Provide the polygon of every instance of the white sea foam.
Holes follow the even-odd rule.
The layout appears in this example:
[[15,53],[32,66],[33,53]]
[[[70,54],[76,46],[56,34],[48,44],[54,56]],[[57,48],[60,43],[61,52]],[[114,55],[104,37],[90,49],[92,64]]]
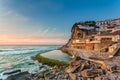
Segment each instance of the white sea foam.
[[7,79],[8,75],[2,75],[1,73],[0,78],[0,79],[5,80]]
[[[0,46],[0,74],[5,72],[6,71],[12,70],[15,69],[21,69],[23,71],[30,71],[34,69],[38,68],[38,64],[39,65],[35,60],[34,62],[31,58],[31,56],[33,56],[38,53],[44,52],[49,50],[53,50],[58,48],[61,46]],[[1,75],[3,76],[0,76],[1,79],[2,77],[2,79],[6,77],[6,75]],[[36,63],[34,64],[29,64],[31,63]]]

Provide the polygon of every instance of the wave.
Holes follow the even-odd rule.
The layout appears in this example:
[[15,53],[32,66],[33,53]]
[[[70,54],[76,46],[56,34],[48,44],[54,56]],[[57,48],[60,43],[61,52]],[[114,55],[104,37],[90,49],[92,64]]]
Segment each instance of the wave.
[[49,50],[53,50],[53,48],[19,48],[15,49],[2,49],[0,50],[0,54],[5,54],[3,55],[8,54],[22,54],[28,53],[32,52],[30,53],[35,52],[44,52]]
[[[0,74],[5,72],[6,71],[17,69],[21,69],[23,71],[31,71],[37,68],[38,64],[39,63],[34,63],[36,62],[31,59],[31,56],[33,56],[38,53],[41,53],[56,49],[60,47],[61,46],[21,46],[23,47],[19,46],[0,46]],[[3,77],[5,78],[7,76],[3,76],[3,74],[1,77],[0,75],[0,79],[2,78],[3,80]]]

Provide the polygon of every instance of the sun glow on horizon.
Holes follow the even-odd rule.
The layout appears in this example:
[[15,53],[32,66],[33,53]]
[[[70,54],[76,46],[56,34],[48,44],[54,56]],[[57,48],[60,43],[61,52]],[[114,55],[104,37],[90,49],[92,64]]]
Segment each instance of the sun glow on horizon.
[[[119,7],[120,0],[113,0],[109,1],[105,0],[99,0],[93,1],[87,0],[67,1],[66,0],[64,1],[58,0],[60,1],[54,0],[46,0],[48,1],[42,0],[0,0],[0,44],[63,44],[67,42],[70,36],[70,34],[71,26],[77,21],[85,20],[83,21],[90,20],[98,20],[112,18],[119,17],[120,15],[120,5]],[[112,13],[111,12],[111,11],[115,13],[114,14]],[[105,13],[110,13],[108,14]]]
[[23,37],[9,36],[0,36],[1,37],[0,40],[0,45],[6,45],[15,44],[13,45],[18,44],[65,44],[66,43],[66,39],[58,38],[54,38],[56,37],[52,38],[44,38],[40,37],[42,38],[38,37],[40,38],[30,37],[25,37],[21,36]]

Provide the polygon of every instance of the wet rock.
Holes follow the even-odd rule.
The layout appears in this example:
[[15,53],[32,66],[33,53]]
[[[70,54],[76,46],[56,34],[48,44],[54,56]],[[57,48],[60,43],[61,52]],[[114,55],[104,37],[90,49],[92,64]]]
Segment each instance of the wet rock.
[[7,72],[3,73],[3,75],[8,75],[16,73],[20,73],[21,71],[19,68],[18,70]]
[[22,80],[31,80],[31,79],[27,77],[23,77],[25,78],[22,78]]
[[80,62],[75,60],[72,60],[70,63],[71,66],[76,66],[80,65]]
[[40,78],[39,80],[44,80],[44,78]]
[[53,74],[49,75],[49,79],[53,79],[55,76],[56,75]]
[[[51,69],[47,70],[42,73],[38,73],[36,77],[38,78],[34,79],[35,80],[44,80],[42,79],[47,80],[120,80],[120,73],[118,74],[115,73],[120,71],[117,71],[120,69],[116,67],[114,67],[110,69],[115,71],[114,72],[110,72],[110,71],[106,69],[104,70],[99,63],[94,63],[93,59],[92,62],[87,60],[77,58],[79,59],[76,59],[75,57],[75,59],[71,61],[68,67],[55,66]],[[41,68],[45,68],[45,66],[43,67],[39,67]],[[105,64],[104,67],[106,66]]]
[[64,76],[65,79],[68,79],[69,75],[67,72]]
[[6,79],[9,80],[16,80],[12,77],[10,76]]
[[35,74],[34,78],[38,79],[36,78],[40,79],[38,78],[44,78],[44,73],[42,72],[38,72],[40,73]]
[[45,80],[49,80],[49,77],[45,76],[44,80],[45,78]]
[[83,76],[81,77],[85,77],[89,78],[99,76],[103,75],[103,71],[100,69],[86,69],[82,71],[79,73]]
[[45,68],[45,65],[44,67],[43,65],[38,68],[40,69]]
[[60,72],[56,72],[56,75],[60,75],[61,73]]
[[77,80],[83,80],[82,77],[77,77]]
[[58,75],[57,80],[61,80],[61,75]]
[[78,71],[77,73],[75,73],[77,77],[82,77]]
[[80,67],[80,65],[76,66],[73,66],[75,67],[69,66],[66,70],[66,72],[69,73],[76,72],[74,71]]
[[76,80],[77,78],[77,76],[75,74],[71,73],[69,73],[69,75],[71,79],[72,80]]
[[28,63],[28,65],[35,65],[35,63]]
[[103,75],[104,76],[95,77],[95,80],[110,80],[107,76]]
[[22,80],[26,75],[26,77],[30,77],[30,73],[29,75],[28,71],[24,71],[26,72],[22,72],[18,74],[12,75],[8,77],[7,76],[7,80]]

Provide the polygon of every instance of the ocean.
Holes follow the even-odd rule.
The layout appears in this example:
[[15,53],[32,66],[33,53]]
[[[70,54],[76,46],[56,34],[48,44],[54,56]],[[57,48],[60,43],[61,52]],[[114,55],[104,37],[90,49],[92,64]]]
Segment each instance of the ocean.
[[[32,56],[37,55],[35,54],[46,52],[50,50],[54,50],[59,48],[62,46],[60,45],[41,45],[27,46],[29,45],[25,46],[19,45],[21,46],[0,46],[0,72],[1,76],[4,72],[15,70],[20,69],[23,71],[30,71],[37,68],[38,66],[37,67],[38,63],[40,65],[37,61],[32,60],[31,57]],[[37,64],[32,64],[35,63]]]

